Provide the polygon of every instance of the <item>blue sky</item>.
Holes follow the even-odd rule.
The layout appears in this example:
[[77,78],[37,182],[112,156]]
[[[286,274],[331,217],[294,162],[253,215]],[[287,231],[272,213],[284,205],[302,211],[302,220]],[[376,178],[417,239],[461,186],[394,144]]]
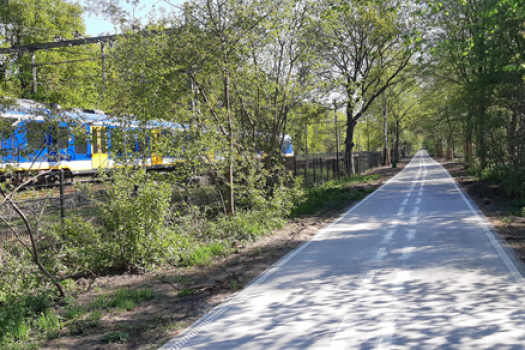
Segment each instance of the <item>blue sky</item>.
[[[84,16],[86,27],[86,34],[90,36],[97,36],[103,33],[106,34],[114,34],[118,33],[118,29],[116,31],[112,23],[108,20],[101,16],[96,16],[90,15],[88,16]],[[155,8],[163,7],[169,9],[173,7],[164,2],[164,0],[141,0],[140,2],[139,9],[136,9],[134,17],[144,19],[150,11]],[[127,8],[130,13],[132,13],[132,7],[128,4],[123,1],[121,1],[125,8]],[[171,3],[176,4],[182,4],[184,0],[170,0]]]

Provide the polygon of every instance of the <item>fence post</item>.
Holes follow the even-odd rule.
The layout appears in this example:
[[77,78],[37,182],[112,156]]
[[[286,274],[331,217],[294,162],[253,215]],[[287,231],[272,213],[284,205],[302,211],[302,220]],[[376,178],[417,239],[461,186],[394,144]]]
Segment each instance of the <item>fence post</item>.
[[312,161],[313,165],[312,163],[313,171],[313,184],[315,187],[316,179],[316,173],[315,158],[313,158]]
[[64,170],[62,169],[60,169],[60,212],[61,220],[62,222],[65,217],[65,213],[64,198]]
[[337,155],[337,168],[336,166],[337,174],[337,180],[340,180],[340,167],[339,152]]
[[323,181],[323,170],[322,163],[322,159],[320,156],[319,160],[320,168],[320,174],[321,184]]
[[307,157],[304,170],[305,178],[305,187],[308,187],[308,172],[307,174],[308,168],[308,163],[309,161]]
[[326,181],[329,181],[329,163],[328,159],[325,160],[326,170]]

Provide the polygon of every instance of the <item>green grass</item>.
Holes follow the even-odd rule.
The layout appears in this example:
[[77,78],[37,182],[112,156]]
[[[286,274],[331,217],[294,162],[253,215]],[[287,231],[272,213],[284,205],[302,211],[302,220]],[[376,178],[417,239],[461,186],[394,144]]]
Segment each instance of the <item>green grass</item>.
[[191,266],[196,265],[204,265],[209,264],[214,257],[226,255],[229,251],[229,247],[223,242],[210,242],[210,243],[194,248],[191,252],[184,257],[181,262],[181,265]]
[[83,307],[79,305],[69,305],[66,307],[66,311],[65,318],[69,320],[75,320],[87,312],[87,310]]
[[326,183],[321,186],[307,189],[306,197],[305,201],[292,210],[291,216],[294,217],[301,215],[313,214],[335,208],[341,208],[354,200],[362,199],[374,189],[357,189],[348,187],[349,184],[366,183],[379,179],[380,175],[360,175],[356,176],[345,177],[339,181],[333,180]]
[[102,308],[122,310],[128,311],[136,307],[139,303],[153,299],[155,297],[153,293],[150,289],[142,289],[130,291],[124,289],[120,289],[112,295],[104,295],[94,298],[89,305],[90,310],[102,309]]
[[62,324],[60,320],[60,317],[56,315],[49,311],[47,311],[42,313],[36,322],[36,325],[40,330],[43,334],[46,334],[48,338],[53,338],[53,339],[58,337],[58,331],[62,328]]

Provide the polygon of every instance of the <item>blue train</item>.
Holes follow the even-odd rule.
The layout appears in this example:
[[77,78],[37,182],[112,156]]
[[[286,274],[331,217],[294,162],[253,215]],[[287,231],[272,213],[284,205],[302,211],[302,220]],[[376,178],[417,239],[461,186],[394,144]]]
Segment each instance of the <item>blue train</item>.
[[[162,152],[155,153],[157,141],[167,132],[173,133],[184,129],[181,125],[165,122],[150,122],[146,125],[141,125],[137,122],[132,122],[125,125],[98,110],[76,109],[64,111],[25,99],[18,99],[13,103],[5,103],[10,101],[4,98],[0,103],[0,122],[10,126],[10,130],[0,130],[0,172],[5,172],[6,167],[20,173],[30,171],[42,172],[54,169],[62,169],[69,175],[94,175],[101,169],[109,169],[122,164],[122,153],[135,152],[141,154],[146,148],[146,157],[131,157],[131,165],[141,165],[150,168],[162,168],[174,165],[180,158],[162,155]],[[282,153],[285,157],[294,156],[292,140],[288,134],[283,137]],[[113,148],[122,148],[122,140],[112,140],[119,134],[128,134],[132,137],[125,137],[126,151],[123,152]],[[143,138],[137,137],[137,130],[146,131],[148,136]],[[80,128],[84,131],[76,136],[74,131]]]

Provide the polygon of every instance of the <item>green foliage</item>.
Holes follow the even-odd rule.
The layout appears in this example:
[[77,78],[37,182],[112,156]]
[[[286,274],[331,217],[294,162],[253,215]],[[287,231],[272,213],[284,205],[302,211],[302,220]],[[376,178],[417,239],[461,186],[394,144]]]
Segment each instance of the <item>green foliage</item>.
[[486,180],[491,180],[497,182],[506,193],[510,199],[518,199],[525,200],[525,169],[514,169],[504,166],[500,166],[489,169],[485,169],[482,173],[481,179]]
[[73,305],[69,305],[66,307],[66,311],[65,318],[69,320],[75,320],[79,318],[86,313],[87,310],[83,307],[79,305],[71,304]]
[[225,243],[217,242],[213,242],[206,245],[198,246],[194,247],[191,252],[181,258],[180,264],[189,266],[196,265],[205,265],[209,263],[211,259],[217,256],[221,256],[226,255],[229,251],[229,247]]
[[128,333],[124,332],[113,332],[105,334],[101,340],[103,343],[112,344],[116,343],[121,344],[122,344],[130,340],[131,338]]
[[105,308],[111,309],[124,310],[128,311],[134,308],[140,303],[144,301],[148,301],[154,298],[155,296],[152,290],[148,289],[130,290],[120,289],[112,295],[105,295],[94,298],[89,304],[89,308],[93,310]]
[[303,202],[298,205],[291,213],[292,217],[303,215],[307,215],[314,214],[323,210],[323,208],[342,208],[346,205],[350,204],[353,200],[363,199],[370,191],[361,189],[357,190],[349,186],[350,184],[360,182],[371,182],[378,179],[380,175],[365,175],[361,176],[355,176],[347,177],[339,181],[330,181],[318,187],[312,188],[307,190],[306,197]]
[[46,334],[48,338],[54,338],[58,337],[57,332],[62,328],[62,324],[59,317],[50,311],[42,312],[40,316],[37,320],[36,324],[42,333]]
[[[71,47],[52,50],[41,50],[34,52],[36,63],[41,65],[36,68],[38,86],[37,93],[33,93],[33,80],[31,62],[31,54],[23,54],[11,55],[9,60],[0,59],[0,68],[4,68],[0,77],[0,95],[30,98],[45,102],[58,103],[64,107],[94,107],[98,104],[97,100],[99,95],[96,85],[101,79],[100,70],[100,62],[97,58],[99,50],[98,45],[86,45],[81,47]],[[38,43],[53,42],[56,36],[67,40],[74,39],[76,31],[83,36],[85,32],[85,27],[82,19],[83,9],[79,4],[64,0],[20,0],[14,1],[0,0],[0,47],[18,47]],[[68,64],[53,64],[53,62],[76,61]]]
[[60,328],[60,320],[49,312],[49,308],[53,303],[52,297],[49,292],[41,291],[38,296],[33,296],[29,295],[18,299],[10,298],[0,309],[0,348],[4,348],[7,346],[14,346],[19,343],[22,349],[30,344],[26,342],[30,339],[31,332],[33,328],[47,332],[53,333]]

